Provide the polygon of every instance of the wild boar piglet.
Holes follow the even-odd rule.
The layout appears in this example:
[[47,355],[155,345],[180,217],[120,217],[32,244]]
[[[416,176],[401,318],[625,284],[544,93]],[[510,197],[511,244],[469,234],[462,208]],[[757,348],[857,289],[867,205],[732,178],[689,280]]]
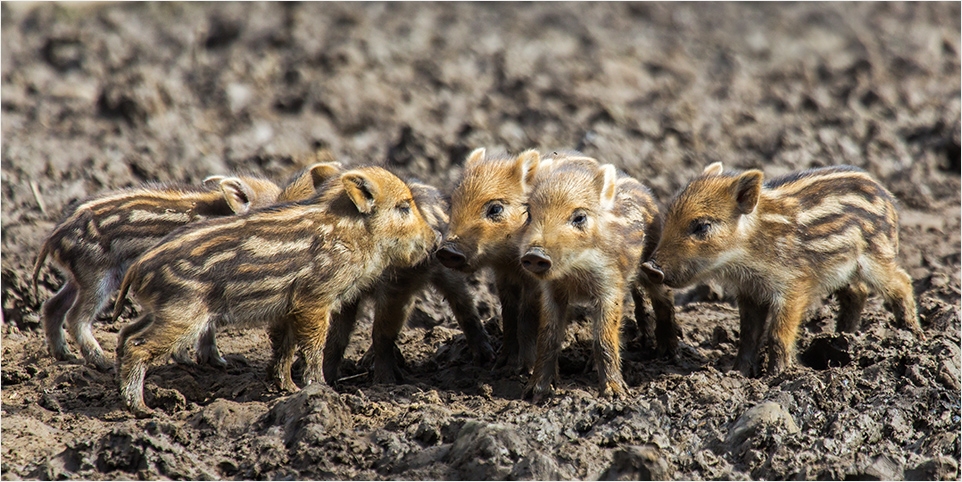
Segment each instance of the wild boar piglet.
[[503,344],[495,365],[528,372],[534,364],[538,324],[537,288],[520,265],[518,251],[520,234],[527,216],[527,198],[537,177],[557,166],[568,163],[583,163],[598,165],[595,160],[574,152],[553,153],[543,158],[536,150],[527,150],[516,156],[487,156],[484,147],[470,153],[465,163],[463,173],[451,195],[451,221],[436,257],[446,267],[470,273],[483,268],[492,268],[502,311]]
[[317,196],[306,201],[277,205],[235,217],[201,221],[171,234],[137,260],[126,273],[114,314],[119,315],[123,296],[129,291],[141,304],[144,315],[121,330],[116,351],[122,398],[129,409],[139,417],[151,414],[143,399],[143,382],[148,365],[179,349],[192,346],[210,324],[267,325],[273,352],[270,373],[284,390],[298,390],[290,377],[291,364],[299,348],[306,360],[304,383],[321,382],[322,354],[331,315],[376,281],[389,267],[410,267],[422,262],[436,246],[439,238],[420,213],[406,184],[383,168],[371,167],[350,170],[328,181]]
[[620,332],[624,303],[629,293],[637,293],[636,304],[644,303],[640,290],[645,290],[650,295],[658,318],[660,343],[673,350],[677,342],[677,329],[674,325],[673,306],[670,292],[662,285],[652,283],[640,271],[640,264],[655,246],[660,229],[659,210],[650,191],[635,179],[617,171],[613,165],[594,166],[570,164],[555,169],[537,181],[529,198],[529,221],[521,238],[519,255],[523,267],[538,280],[540,304],[540,328],[537,341],[537,358],[534,371],[525,390],[536,402],[549,393],[552,381],[557,378],[558,361],[572,303],[580,303],[587,307],[595,338],[594,351],[602,396],[625,396],[627,388],[621,373]]
[[[308,199],[317,195],[320,187],[324,185],[326,181],[338,175],[343,171],[343,167],[340,163],[333,161],[316,163],[298,171],[287,180],[276,197],[276,201],[267,204],[269,205]],[[227,367],[227,361],[221,354],[216,344],[216,323],[209,323],[205,331],[198,339],[196,349],[196,362],[223,368]],[[179,363],[187,365],[191,363],[186,349],[173,352],[171,357]],[[218,179],[222,176],[211,176],[205,180],[205,183]],[[256,208],[263,208],[265,203],[260,203]]]
[[[396,345],[397,338],[414,307],[415,295],[429,285],[435,287],[448,303],[477,362],[483,364],[493,360],[494,354],[477,308],[469,291],[465,274],[444,267],[432,256],[415,266],[407,268],[393,268],[386,270],[379,281],[366,290],[365,294],[351,303],[347,303],[334,315],[324,354],[324,376],[329,385],[338,380],[340,364],[356,322],[360,303],[364,299],[370,299],[375,307],[372,328],[372,345],[368,353],[373,360],[372,379],[377,383],[398,383],[404,380],[399,366],[403,360]],[[407,180],[415,202],[426,220],[439,235],[447,228],[449,206],[441,192],[433,186],[414,180]]]
[[126,270],[131,262],[175,229],[199,220],[244,212],[273,203],[282,190],[271,181],[251,176],[213,176],[204,181],[205,187],[167,184],[153,184],[117,191],[81,202],[68,212],[42,244],[33,273],[34,290],[41,269],[49,257],[67,279],[60,290],[43,304],[41,313],[48,349],[57,360],[68,360],[71,356],[64,334],[68,331],[87,362],[102,370],[111,367],[93,333],[92,327],[95,318],[119,285]]
[[740,315],[740,347],[733,367],[749,377],[761,372],[758,352],[768,331],[768,374],[776,375],[791,365],[797,331],[809,306],[825,295],[834,293],[839,304],[837,330],[850,332],[858,329],[869,286],[881,293],[899,325],[922,337],[910,276],[898,264],[898,214],[894,197],[865,171],[851,166],[825,167],[798,172],[764,182],[762,171],[726,172],[720,163],[713,163],[676,195],[668,208],[662,239],[651,260],[644,266],[650,277],[673,287],[683,287],[702,280],[717,279],[736,294]]

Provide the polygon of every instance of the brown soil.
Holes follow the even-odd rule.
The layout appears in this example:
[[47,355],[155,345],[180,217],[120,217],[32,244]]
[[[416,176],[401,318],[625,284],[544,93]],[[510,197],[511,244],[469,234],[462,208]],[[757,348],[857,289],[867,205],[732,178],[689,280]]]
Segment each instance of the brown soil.
[[[2,478],[440,479],[571,478],[783,479],[958,479],[960,475],[960,8],[958,3],[761,4],[166,4],[64,5],[2,4]],[[518,400],[524,378],[474,365],[463,337],[440,296],[428,292],[400,337],[407,383],[372,386],[359,359],[370,343],[366,316],[344,360],[345,379],[336,390],[317,384],[288,397],[265,383],[268,343],[262,330],[224,330],[219,336],[229,369],[166,364],[152,368],[146,381],[147,403],[160,410],[154,419],[134,420],[122,408],[113,376],[76,362],[55,362],[46,352],[37,309],[63,281],[51,268],[42,270],[39,294],[29,288],[34,256],[66,206],[79,198],[147,181],[198,182],[209,174],[245,170],[284,179],[305,153],[324,148],[349,165],[376,163],[448,188],[468,152],[479,145],[493,151],[574,148],[620,167],[650,185],[662,202],[711,160],[736,168],[760,167],[770,176],[815,166],[855,164],[877,176],[902,202],[901,262],[914,279],[926,340],[896,327],[878,297],[871,297],[860,333],[835,336],[832,299],[814,311],[801,332],[797,365],[783,376],[750,380],[730,371],[738,339],[737,309],[714,289],[678,293],[682,346],[678,360],[646,360],[626,330],[624,373],[631,389],[626,401],[598,398],[592,371],[584,372],[591,349],[589,327],[571,327],[556,395],[541,406]],[[490,280],[482,276],[474,288],[490,334],[499,344],[500,328]],[[118,324],[98,323],[97,336],[109,354],[127,313]]]

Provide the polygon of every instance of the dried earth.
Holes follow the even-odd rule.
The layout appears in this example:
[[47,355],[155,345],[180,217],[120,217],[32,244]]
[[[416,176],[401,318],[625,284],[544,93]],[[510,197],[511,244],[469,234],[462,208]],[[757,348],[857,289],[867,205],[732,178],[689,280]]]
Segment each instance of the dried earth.
[[[64,6],[2,3],[2,478],[65,479],[645,479],[960,479],[960,8],[958,3],[735,4],[230,4],[162,3]],[[209,174],[246,170],[282,179],[319,149],[350,165],[375,163],[449,189],[468,151],[482,145],[494,151],[574,148],[616,165],[648,184],[663,202],[706,164],[718,160],[733,168],[759,167],[769,176],[816,166],[854,164],[876,175],[902,203],[901,262],[913,277],[926,340],[897,328],[877,296],[871,297],[860,333],[834,335],[835,302],[827,298],[802,327],[797,364],[781,377],[750,379],[729,371],[738,345],[737,308],[716,288],[676,293],[683,348],[676,360],[646,360],[629,322],[625,333],[627,400],[601,399],[589,364],[590,327],[571,327],[555,396],[539,406],[519,399],[524,377],[476,366],[443,298],[426,292],[400,338],[406,382],[395,386],[371,384],[360,359],[370,342],[368,314],[351,343],[337,389],[317,384],[290,396],[265,384],[268,344],[262,329],[226,329],[218,337],[231,365],[226,370],[169,363],[148,371],[146,402],[160,411],[154,419],[135,420],[122,409],[114,377],[76,361],[56,362],[46,353],[38,308],[63,282],[49,266],[41,272],[39,293],[29,289],[37,249],[70,202],[146,181],[198,182]],[[501,343],[498,312],[489,277],[481,275],[472,287],[495,344]],[[116,325],[102,319],[95,332],[109,354],[130,309]]]

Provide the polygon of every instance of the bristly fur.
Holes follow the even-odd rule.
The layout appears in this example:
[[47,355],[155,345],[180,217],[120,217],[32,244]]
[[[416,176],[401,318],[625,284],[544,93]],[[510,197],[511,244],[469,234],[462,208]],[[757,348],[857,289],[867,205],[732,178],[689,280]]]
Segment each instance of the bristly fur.
[[280,189],[271,182],[258,177],[223,177],[217,189],[169,184],[149,184],[90,198],[72,206],[41,246],[33,272],[33,286],[36,291],[38,275],[48,258],[63,272],[67,280],[59,292],[43,304],[42,315],[48,347],[52,355],[61,360],[69,358],[64,329],[65,323],[74,340],[79,344],[84,358],[99,368],[106,369],[110,366],[92,333],[93,320],[118,285],[129,263],[169,233],[186,224],[207,218],[231,215],[240,206],[245,209],[273,202]]
[[410,267],[422,262],[437,242],[437,235],[423,218],[406,184],[381,168],[360,168],[329,179],[310,201],[286,203],[232,217],[208,220],[192,224],[163,239],[156,247],[143,254],[129,269],[123,281],[122,293],[129,289],[143,307],[143,318],[122,330],[118,339],[117,359],[122,395],[128,407],[139,416],[151,413],[142,400],[143,372],[148,364],[194,343],[213,324],[268,325],[273,352],[272,373],[283,389],[296,390],[289,372],[296,350],[301,349],[307,363],[305,382],[321,382],[321,356],[332,312],[354,299],[389,267]]
[[624,396],[627,388],[621,375],[620,356],[620,328],[624,302],[629,293],[635,298],[637,322],[644,323],[644,292],[649,293],[656,312],[660,348],[665,352],[672,352],[678,344],[670,290],[652,283],[639,272],[640,263],[650,254],[660,232],[659,209],[649,189],[633,178],[615,170],[613,166],[582,163],[569,163],[557,167],[537,179],[528,200],[530,219],[523,231],[519,252],[523,264],[538,281],[540,292],[540,327],[535,368],[526,390],[536,401],[550,392],[550,385],[557,375],[557,362],[565,332],[570,303],[587,304],[594,327],[596,364],[601,394]]
[[668,210],[662,242],[655,253],[651,267],[663,273],[665,283],[678,287],[711,278],[720,280],[736,292],[742,314],[741,346],[735,367],[747,375],[759,373],[757,350],[762,343],[769,311],[772,315],[769,345],[769,372],[775,374],[790,365],[797,329],[808,306],[822,296],[833,292],[841,304],[837,327],[842,331],[856,330],[870,286],[881,293],[891,307],[898,323],[921,335],[910,277],[898,265],[898,214],[894,197],[863,170],[850,166],[811,169],[762,182],[762,171],[723,172],[717,163],[689,183],[673,200]]
[[[414,307],[415,295],[430,284],[441,293],[449,305],[477,361],[482,364],[493,360],[494,352],[483,326],[481,317],[468,289],[465,274],[444,268],[433,256],[412,268],[388,268],[378,281],[353,302],[345,303],[333,318],[324,353],[323,372],[328,383],[333,384],[338,380],[339,368],[354,328],[361,301],[370,299],[374,307],[370,353],[373,359],[372,378],[376,383],[400,383],[403,379],[395,353],[397,338]],[[439,235],[448,229],[448,203],[436,187],[408,178],[407,182],[415,201],[426,221]]]
[[483,147],[472,152],[466,160],[463,173],[451,195],[451,221],[438,256],[450,252],[459,255],[458,263],[448,263],[449,267],[468,272],[488,267],[493,269],[502,309],[501,315],[504,341],[496,366],[510,366],[526,373],[534,364],[537,327],[537,288],[521,268],[517,253],[520,232],[527,218],[527,203],[530,190],[538,177],[561,165],[569,163],[583,163],[598,165],[595,160],[574,152],[553,153],[544,157],[532,149],[515,156],[487,156]]

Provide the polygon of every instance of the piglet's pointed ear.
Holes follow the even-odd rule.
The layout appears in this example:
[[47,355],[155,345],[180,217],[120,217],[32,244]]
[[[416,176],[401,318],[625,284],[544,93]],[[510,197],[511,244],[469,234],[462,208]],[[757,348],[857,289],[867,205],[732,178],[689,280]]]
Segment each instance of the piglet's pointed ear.
[[733,188],[733,192],[737,207],[741,214],[749,214],[754,210],[758,202],[760,194],[762,188],[763,174],[760,170],[750,170],[741,174],[735,181]]
[[247,212],[251,209],[251,205],[253,201],[254,193],[250,185],[242,179],[235,177],[228,177],[221,180],[219,184],[220,189],[230,209],[239,215]]
[[282,202],[293,201],[308,199],[316,194],[318,189],[329,179],[333,178],[341,172],[342,168],[340,164],[336,162],[323,162],[311,165],[289,184],[283,188],[282,192],[278,195],[278,201]]
[[324,182],[340,173],[342,170],[342,165],[337,162],[322,162],[309,166],[308,170],[314,189],[320,187]]
[[528,191],[533,185],[534,179],[537,173],[541,160],[540,154],[535,150],[528,150],[521,153],[516,160],[516,172],[519,174],[523,190]]
[[723,172],[723,166],[721,162],[714,162],[705,167],[702,173],[703,176],[720,176]]
[[481,147],[476,149],[470,153],[465,163],[465,168],[471,168],[482,162],[485,158],[486,152],[485,148]]
[[602,209],[608,210],[614,207],[617,191],[617,172],[615,167],[610,164],[604,164],[596,171],[594,183],[600,194],[600,202]]
[[226,176],[220,175],[211,175],[206,178],[202,181],[202,185],[206,188],[211,190],[219,188],[220,182],[226,178]]
[[374,210],[375,204],[375,200],[379,193],[379,188],[374,181],[362,173],[358,172],[349,172],[342,175],[341,178],[345,191],[360,213],[365,214],[369,214]]

